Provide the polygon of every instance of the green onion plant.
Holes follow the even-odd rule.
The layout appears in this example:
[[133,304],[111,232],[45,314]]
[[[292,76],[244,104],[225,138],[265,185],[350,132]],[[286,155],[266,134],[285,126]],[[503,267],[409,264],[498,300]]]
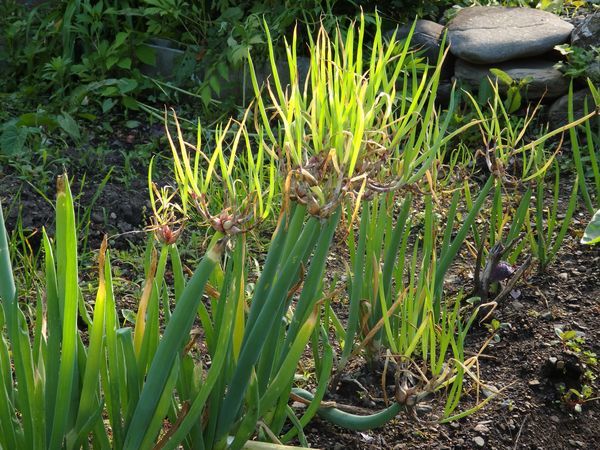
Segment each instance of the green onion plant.
[[569,229],[573,215],[577,207],[579,179],[577,175],[566,206],[561,219],[559,206],[562,202],[559,196],[560,190],[560,169],[558,164],[555,160],[553,164],[554,173],[553,182],[548,190],[552,196],[549,203],[546,198],[547,184],[544,175],[539,175],[536,180],[535,203],[535,213],[532,218],[528,211],[526,223],[531,250],[538,260],[540,273],[544,271],[555,258]]
[[[90,315],[79,282],[78,236],[72,196],[67,176],[58,178],[55,238],[43,234],[44,282],[35,298],[28,298],[16,287],[6,229],[0,226],[0,448],[199,449],[243,448],[254,439],[288,442],[296,436],[305,445],[303,429],[316,414],[349,429],[367,429],[383,425],[430,394],[447,390],[445,417],[452,418],[475,358],[464,358],[464,341],[478,310],[465,320],[460,311],[465,294],[444,297],[444,278],[475,224],[490,192],[494,191],[494,221],[501,231],[507,219],[501,202],[503,173],[497,170],[477,189],[466,184],[453,192],[444,226],[436,213],[439,157],[463,129],[448,131],[451,114],[441,115],[434,104],[441,66],[417,68],[407,43],[383,42],[380,17],[375,16],[375,34],[368,38],[363,17],[343,34],[338,30],[332,37],[322,26],[309,42],[310,66],[306,80],[299,79],[296,34],[286,46],[290,84],[282,84],[267,28],[272,76],[265,87],[258,86],[251,58],[248,66],[257,98],[241,119],[215,127],[207,146],[207,133],[198,124],[194,144],[187,142],[177,117],[165,117],[172,156],[175,185],[159,187],[152,182],[152,163],[148,172],[153,219],[144,265],[145,281],[137,307],[125,326],[120,324],[109,251],[105,240],[99,252],[97,292]],[[373,356],[383,348],[396,365],[395,396],[381,412],[361,417],[322,406],[335,367],[340,374],[351,358],[364,349]],[[544,139],[522,146],[523,129],[507,130],[498,124],[508,116],[499,102],[492,122],[480,118],[485,143],[495,143],[496,160],[505,163],[516,153],[526,155],[524,178],[539,176],[547,164],[537,156]],[[335,290],[324,274],[336,244],[350,248],[347,294],[350,316],[345,330],[331,308]],[[186,270],[177,246],[185,226],[208,230],[207,249],[193,272]],[[275,230],[262,258],[250,258],[249,233],[272,218]],[[295,384],[297,366],[308,350],[312,354],[316,385],[313,393]],[[342,345],[337,362],[328,331],[331,322]],[[301,417],[289,404],[291,394],[308,404]],[[536,247],[549,253],[538,226]],[[417,219],[416,204],[423,205],[422,220]],[[461,216],[461,193],[468,211]],[[27,316],[21,311],[25,303],[33,312]],[[554,236],[556,225],[544,235]],[[519,233],[515,224],[508,236]]]
[[[598,156],[598,149],[600,145],[600,114],[597,113],[600,106],[600,95],[598,89],[589,81],[591,98],[586,98],[584,102],[584,116],[588,117],[592,117],[581,126],[585,140],[585,147],[580,142],[580,135],[576,128],[569,128],[569,134],[572,154],[579,182],[579,189],[588,212],[593,213],[594,209],[594,201],[598,204],[600,197],[600,162]],[[573,86],[572,82],[569,88],[568,119],[570,122],[574,122],[573,99]],[[589,188],[586,182],[586,177],[590,171],[592,182]],[[587,167],[586,161],[590,163]],[[591,113],[587,111],[593,109]]]

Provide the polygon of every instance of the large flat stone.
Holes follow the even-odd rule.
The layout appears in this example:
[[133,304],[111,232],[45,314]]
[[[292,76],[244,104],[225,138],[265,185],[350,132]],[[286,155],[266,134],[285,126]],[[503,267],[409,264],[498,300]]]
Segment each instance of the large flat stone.
[[[548,98],[554,98],[565,94],[568,90],[568,80],[563,76],[561,72],[554,67],[555,62],[544,60],[519,60],[497,64],[485,65],[477,65],[458,59],[455,65],[455,77],[460,80],[473,86],[478,87],[484,78],[489,77],[495,81],[495,76],[488,70],[491,68],[497,68],[505,72],[515,80],[521,80],[528,76],[532,77],[532,81],[528,84],[524,93],[526,98],[530,100],[538,99],[543,97]],[[499,87],[501,91],[506,91],[506,86],[499,81]]]
[[556,45],[567,42],[574,26],[551,13],[529,8],[485,7],[462,8],[448,26],[448,33],[451,46],[451,52],[458,57],[469,62],[482,64],[502,62],[518,58],[540,55],[550,50]]
[[[412,49],[420,51],[423,57],[426,58],[430,65],[437,65],[439,54],[441,47],[441,43],[445,27],[433,21],[422,19],[416,21],[413,34],[411,38],[411,45]],[[448,79],[452,76],[454,63],[454,57],[449,53],[443,62],[441,76],[442,79]],[[407,38],[412,27],[412,23],[403,26],[398,29],[396,33],[396,40],[402,40]],[[387,34],[391,38],[391,32]]]
[[[441,39],[445,27],[433,21],[421,19],[416,22],[414,31],[411,40],[411,45],[412,47],[422,51],[424,56],[429,59],[430,63],[435,64],[437,61],[440,49]],[[409,24],[399,28],[396,34],[396,39],[401,40],[407,38],[413,25]]]

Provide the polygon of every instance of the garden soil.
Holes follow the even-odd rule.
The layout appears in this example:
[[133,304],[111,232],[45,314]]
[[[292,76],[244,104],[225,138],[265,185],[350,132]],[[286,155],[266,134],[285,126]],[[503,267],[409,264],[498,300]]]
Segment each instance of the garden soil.
[[[316,418],[305,430],[307,439],[311,446],[326,449],[571,449],[600,449],[600,408],[598,379],[590,383],[593,391],[589,400],[582,404],[564,401],[560,389],[561,385],[581,389],[585,369],[591,370],[593,378],[600,375],[599,366],[583,365],[581,359],[558,338],[560,331],[574,330],[583,341],[581,350],[600,354],[600,248],[581,246],[578,242],[585,221],[576,219],[556,262],[544,274],[531,273],[525,281],[518,284],[512,294],[493,311],[493,318],[502,324],[480,357],[478,372],[482,384],[478,391],[476,383],[469,383],[457,412],[468,410],[494,392],[500,392],[480,410],[462,419],[441,425],[436,414],[443,409],[442,399],[433,399],[429,404],[433,410],[427,414],[404,414],[381,429],[359,432],[349,432]],[[346,374],[343,392],[330,398],[340,404],[356,405],[373,412],[383,407],[380,375],[362,365]],[[478,352],[489,336],[488,321],[476,324],[469,334],[467,357]]]
[[[574,330],[582,340],[580,350],[600,354],[600,247],[581,246],[578,242],[589,217],[587,213],[578,213],[556,262],[542,275],[532,270],[505,301],[501,302],[493,312],[493,318],[501,324],[493,339],[480,356],[478,371],[481,383],[469,382],[457,411],[468,410],[494,392],[498,393],[482,409],[462,419],[446,424],[439,424],[439,414],[443,407],[442,395],[425,403],[432,410],[424,414],[403,414],[383,428],[361,432],[347,431],[316,418],[304,430],[311,447],[329,449],[592,449],[600,448],[600,419],[599,382],[590,378],[599,375],[598,365],[583,365],[582,358],[558,338],[560,331]],[[138,245],[145,240],[144,228],[147,224],[148,196],[144,173],[140,172],[139,178],[125,184],[110,179],[90,211],[90,230],[89,249],[97,248],[104,232],[111,234],[111,247],[126,248],[133,242]],[[47,200],[29,183],[20,179],[9,169],[0,171],[0,195],[7,219],[9,231],[15,229],[19,217],[33,247],[38,243],[44,225],[52,230],[53,194],[46,191]],[[384,408],[379,371],[370,369],[357,359],[343,374],[341,388],[330,400],[369,412]],[[75,182],[73,191],[78,193],[76,202],[82,214],[100,185],[100,179],[91,178],[84,184]],[[489,318],[486,323],[476,323],[468,336],[468,356],[476,354],[490,335]],[[560,387],[580,389],[586,375],[593,392],[583,404],[563,400]],[[463,265],[448,283],[469,289],[469,260],[464,260]],[[342,317],[344,307],[337,307]]]

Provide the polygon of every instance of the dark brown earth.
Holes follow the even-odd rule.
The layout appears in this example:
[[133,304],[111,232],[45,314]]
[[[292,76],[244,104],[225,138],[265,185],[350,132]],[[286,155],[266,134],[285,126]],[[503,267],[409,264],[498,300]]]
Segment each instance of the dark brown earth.
[[[18,160],[5,165],[0,160],[0,198],[9,232],[20,227],[25,233],[33,250],[41,243],[41,231],[44,226],[52,236],[54,226],[55,179],[59,175],[66,171],[70,177],[77,223],[82,226],[89,222],[89,230],[78,230],[80,235],[89,235],[85,250],[98,249],[104,235],[108,234],[110,247],[122,249],[129,248],[129,243],[141,243],[145,238],[143,230],[146,225],[150,206],[148,191],[147,170],[150,158],[137,157],[131,162],[136,151],[132,142],[149,141],[151,137],[163,136],[163,125],[150,125],[134,130],[120,129],[108,135],[105,130],[88,130],[88,141],[82,148],[70,147],[63,149],[64,157],[51,159],[44,164],[34,158],[30,161]],[[38,170],[43,171],[43,177],[36,177],[23,173],[22,164],[38,165]],[[108,183],[102,183],[108,175]]]
[[[502,325],[479,359],[479,376],[486,389],[502,390],[500,394],[478,412],[450,424],[438,424],[439,412],[444,400],[441,396],[429,402],[433,412],[414,419],[402,415],[382,429],[359,432],[351,432],[333,426],[317,418],[304,430],[311,446],[326,449],[427,449],[431,448],[448,449],[600,449],[600,403],[596,398],[600,391],[598,380],[587,380],[592,389],[591,399],[578,406],[563,400],[557,387],[561,383],[580,390],[586,368],[597,378],[600,373],[598,365],[584,367],[582,360],[560,341],[555,329],[578,331],[584,341],[580,346],[582,350],[600,354],[600,247],[583,246],[578,243],[589,214],[578,213],[557,260],[544,274],[529,273],[511,297],[498,305],[493,315]],[[89,249],[96,249],[105,231],[111,236],[111,248],[127,249],[131,243],[140,244],[145,238],[146,212],[149,208],[145,169],[139,169],[139,177],[125,183],[111,178],[89,211],[90,223]],[[0,196],[6,216],[9,231],[15,229],[19,217],[33,247],[38,246],[42,226],[48,226],[52,235],[53,207],[30,184],[22,180],[8,167],[0,169]],[[345,373],[345,378],[358,380],[366,392],[352,381],[341,384],[346,387],[332,399],[339,403],[353,405],[373,411],[383,408],[378,372],[369,369],[358,360]],[[90,176],[83,186],[76,178],[72,191],[78,193],[76,201],[82,215],[90,204],[105,172],[97,168],[95,176]],[[476,353],[491,335],[484,323],[471,329],[468,344],[469,352]],[[458,410],[468,410],[483,398],[485,391],[469,383]],[[104,168],[123,163],[115,159],[104,164]],[[45,193],[51,202],[54,198],[50,189]],[[123,307],[135,307],[125,301]]]
[[[556,330],[576,330],[583,339],[582,349],[598,354],[600,350],[598,325],[600,316],[600,248],[586,247],[578,243],[584,221],[578,216],[556,262],[543,274],[533,273],[517,287],[512,296],[497,307],[493,317],[503,324],[480,358],[479,373],[482,383],[489,389],[501,390],[500,394],[482,409],[463,419],[447,424],[439,424],[435,414],[444,406],[441,398],[432,400],[433,413],[413,419],[404,415],[380,429],[363,432],[349,432],[316,418],[305,430],[308,442],[314,447],[329,449],[433,449],[589,449],[600,448],[600,403],[597,398],[599,386],[598,379],[591,383],[593,392],[589,401],[579,405],[582,412],[576,412],[575,403],[562,401],[558,388],[560,382],[580,390],[585,369],[590,369],[596,378],[600,373],[598,365],[586,365],[558,339]],[[363,366],[346,377],[360,382],[367,392],[360,388],[348,389],[333,398],[337,403],[369,407],[373,411],[382,409],[379,375],[374,376]],[[471,352],[477,352],[484,341],[490,337],[490,331],[482,324],[472,329],[468,343]],[[472,382],[463,396],[459,410],[467,410],[476,404],[477,390]],[[485,398],[485,388],[479,391],[480,400]],[[562,361],[566,369],[558,370]]]

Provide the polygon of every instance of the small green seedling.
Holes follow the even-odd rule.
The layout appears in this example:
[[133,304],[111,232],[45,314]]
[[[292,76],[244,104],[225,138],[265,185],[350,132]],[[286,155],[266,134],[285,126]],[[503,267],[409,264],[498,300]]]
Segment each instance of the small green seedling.
[[493,68],[489,70],[495,77],[498,80],[503,84],[507,86],[506,98],[504,102],[504,106],[509,114],[519,110],[522,104],[522,92],[526,91],[527,85],[534,79],[530,76],[527,76],[519,80],[513,78],[507,73],[497,68]]

